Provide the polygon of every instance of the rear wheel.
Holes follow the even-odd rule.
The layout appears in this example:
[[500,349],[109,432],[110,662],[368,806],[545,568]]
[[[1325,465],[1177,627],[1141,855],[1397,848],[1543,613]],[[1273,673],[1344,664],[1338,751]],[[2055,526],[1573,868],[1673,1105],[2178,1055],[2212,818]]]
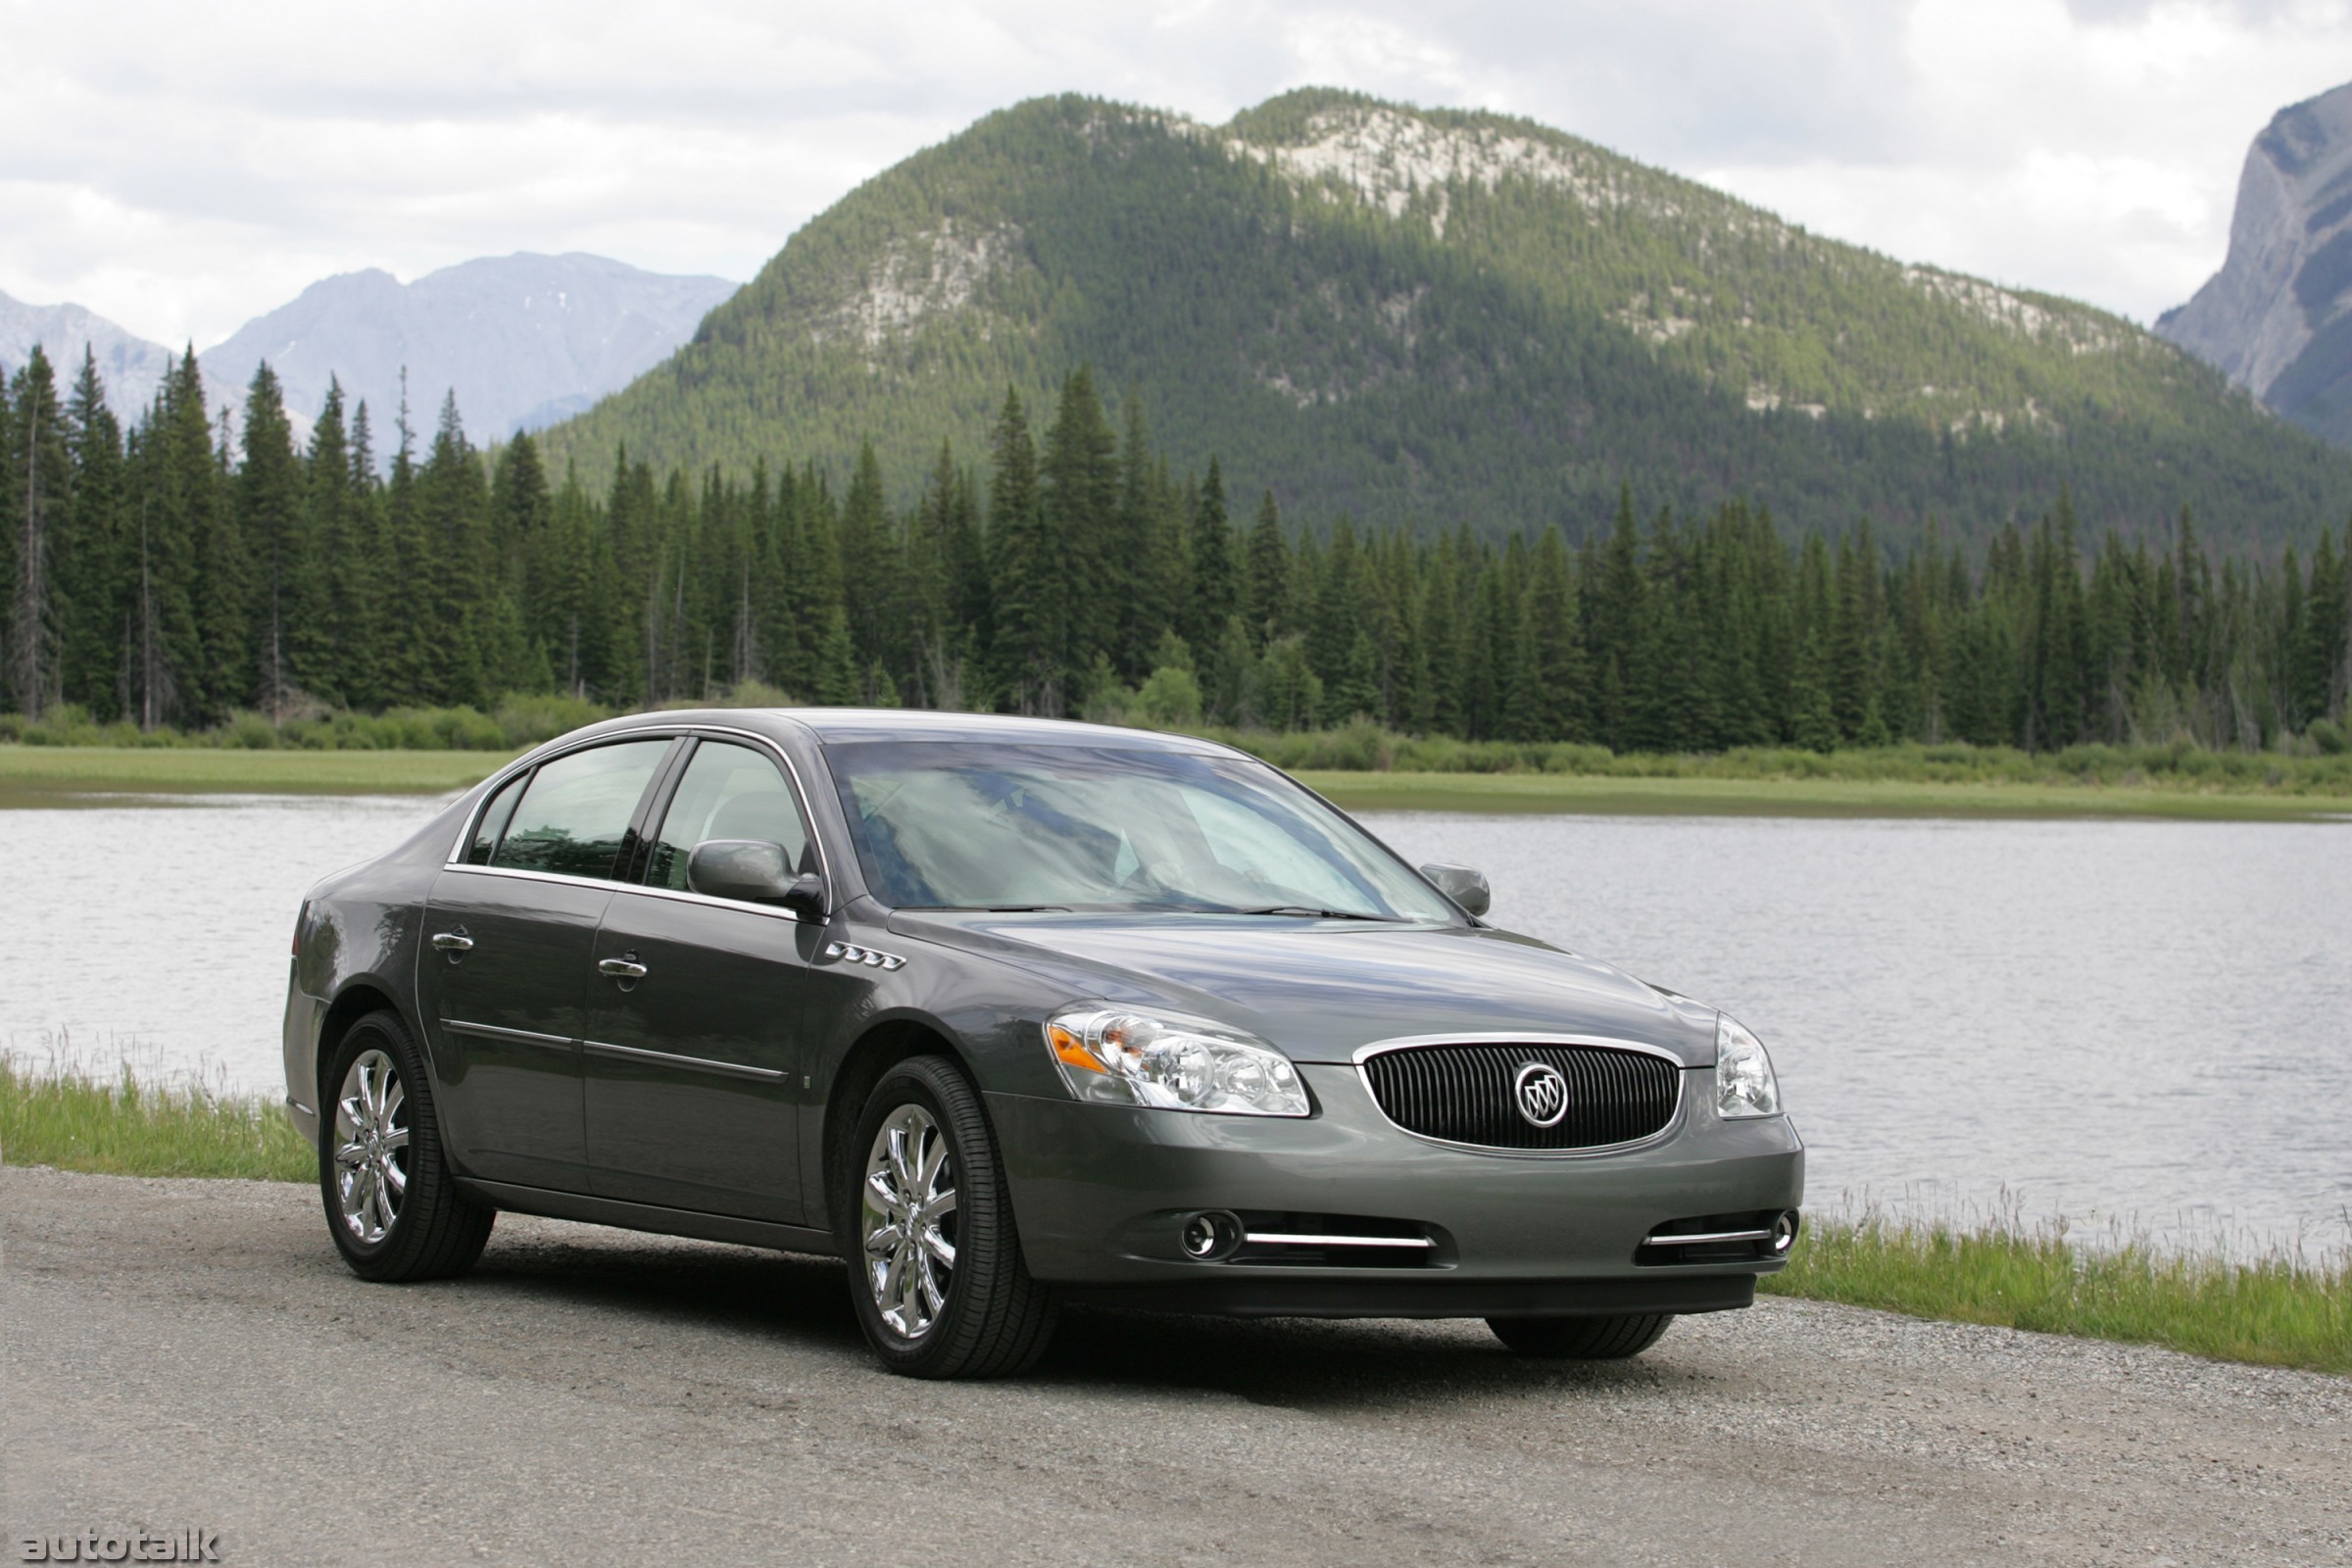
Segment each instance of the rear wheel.
[[1575,1317],[1519,1317],[1487,1319],[1488,1326],[1506,1347],[1518,1354],[1548,1358],[1600,1359],[1626,1358],[1639,1354],[1657,1342],[1673,1319],[1673,1314]]
[[321,1191],[331,1237],[351,1267],[364,1278],[381,1282],[404,1282],[455,1276],[471,1267],[485,1247],[497,1210],[460,1193],[444,1157],[422,1058],[397,1014],[384,1009],[358,1020],[333,1052],[320,1084],[334,1088],[325,1115],[319,1161]]
[[837,1233],[851,1243],[851,1291],[860,1326],[887,1369],[904,1375],[939,1378],[1003,1376],[1027,1370],[1050,1340],[1054,1313],[1050,1291],[1027,1275],[995,1138],[979,1096],[955,1063],[925,1055],[896,1065],[875,1085],[855,1137],[854,1188],[843,1196]]

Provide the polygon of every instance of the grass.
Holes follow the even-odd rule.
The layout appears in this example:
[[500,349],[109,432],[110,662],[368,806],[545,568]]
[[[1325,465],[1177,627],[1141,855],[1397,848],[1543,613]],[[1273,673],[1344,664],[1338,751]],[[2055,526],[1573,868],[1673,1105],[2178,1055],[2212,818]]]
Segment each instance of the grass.
[[1809,1225],[1785,1271],[1761,1282],[1766,1293],[1848,1303],[1915,1316],[2154,1346],[2220,1360],[2352,1374],[2352,1257],[2317,1266],[2285,1257],[2241,1264],[2214,1256],[2170,1255],[2139,1245],[2104,1252],[2078,1248],[2057,1231],[2034,1233],[2001,1221],[1971,1230],[1869,1222]]
[[260,1097],[214,1094],[200,1087],[156,1087],[139,1083],[126,1068],[120,1079],[108,1080],[77,1073],[34,1073],[18,1061],[0,1055],[0,1162],[129,1176],[212,1177],[310,1182],[317,1180],[317,1156],[281,1108]]
[[2134,784],[1967,782],[1805,777],[1750,778],[1516,772],[1490,773],[1309,770],[1296,776],[1348,810],[1892,817],[2125,817],[2193,820],[2300,821],[2352,817],[2352,797]]
[[[1786,1271],[1761,1282],[1768,1294],[1835,1301],[1920,1317],[2149,1345],[2221,1360],[2352,1374],[2352,1258],[2319,1266],[2282,1258],[2240,1264],[2213,1256],[2172,1256],[2141,1246],[2100,1252],[2078,1248],[2057,1232],[2031,1233],[2014,1222],[1993,1222],[1973,1230],[1867,1222],[1810,1224]],[[309,1183],[316,1180],[316,1156],[280,1109],[261,1098],[142,1086],[127,1073],[114,1082],[77,1074],[38,1074],[0,1056],[0,1161],[128,1176],[227,1177]]]
[[63,804],[54,798],[93,792],[166,793],[443,794],[475,783],[507,760],[508,752],[425,750],[249,750],[227,749],[27,746],[0,745],[0,806]]

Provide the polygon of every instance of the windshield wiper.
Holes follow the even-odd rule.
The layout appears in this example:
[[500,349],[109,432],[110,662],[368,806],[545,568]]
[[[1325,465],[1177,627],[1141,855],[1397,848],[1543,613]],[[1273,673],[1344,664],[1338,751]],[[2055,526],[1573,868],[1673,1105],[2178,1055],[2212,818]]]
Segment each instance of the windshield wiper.
[[1381,923],[1401,923],[1399,917],[1356,911],[1288,905],[1224,911],[1236,914],[1255,916],[1297,916],[1366,921]]

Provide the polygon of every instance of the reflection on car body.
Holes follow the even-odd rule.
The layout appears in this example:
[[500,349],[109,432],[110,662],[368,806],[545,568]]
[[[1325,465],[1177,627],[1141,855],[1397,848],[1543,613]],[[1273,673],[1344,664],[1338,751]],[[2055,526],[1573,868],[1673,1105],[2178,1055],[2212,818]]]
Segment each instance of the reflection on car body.
[[1336,808],[1253,758],[1198,740],[1037,719],[820,710],[653,713],[593,726],[540,748],[473,790],[404,846],[315,888],[299,921],[284,1030],[291,1114],[318,1148],[329,1234],[361,1275],[392,1281],[458,1274],[478,1257],[499,1208],[843,1256],[861,1326],[885,1365],[921,1376],[998,1375],[1033,1362],[1065,1300],[1254,1315],[1483,1316],[1512,1348],[1550,1356],[1634,1354],[1680,1313],[1744,1306],[1795,1239],[1803,1161],[1762,1045],[1735,1020],[1592,959],[1487,924],[1485,879],[1461,867],[1410,867]]

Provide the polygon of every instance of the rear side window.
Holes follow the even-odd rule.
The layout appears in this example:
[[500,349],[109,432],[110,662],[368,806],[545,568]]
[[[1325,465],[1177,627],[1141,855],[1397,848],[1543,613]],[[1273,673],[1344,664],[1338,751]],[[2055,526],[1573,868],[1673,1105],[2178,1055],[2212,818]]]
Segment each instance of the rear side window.
[[465,864],[487,865],[515,809],[529,776],[527,772],[515,777],[503,786],[482,813],[465,858]]
[[599,747],[546,762],[533,775],[489,861],[492,866],[597,879],[611,878],[636,808],[671,743],[667,738]]
[[750,748],[718,741],[699,745],[676,790],[654,848],[646,880],[650,886],[686,891],[690,857],[694,846],[712,839],[757,840],[777,843],[784,851],[787,864],[804,871],[813,869],[807,833],[792,794],[772,760]]

